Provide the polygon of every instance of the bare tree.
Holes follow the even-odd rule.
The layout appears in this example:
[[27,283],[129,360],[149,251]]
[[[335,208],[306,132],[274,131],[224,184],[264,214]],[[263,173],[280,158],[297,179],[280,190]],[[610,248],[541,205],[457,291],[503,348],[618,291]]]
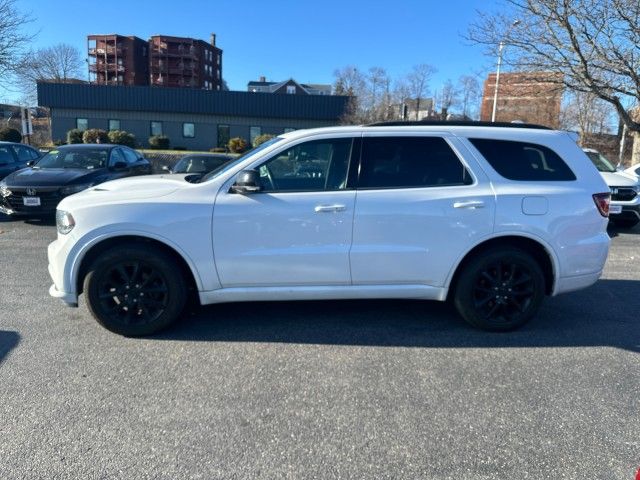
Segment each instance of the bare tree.
[[427,64],[420,64],[413,67],[412,71],[407,76],[407,84],[410,96],[416,99],[416,120],[418,120],[421,100],[428,92],[429,82],[433,74],[437,72],[436,68]]
[[35,96],[36,88],[36,83],[40,81],[50,81],[63,83],[81,76],[82,60],[80,51],[72,45],[62,43],[53,46],[31,51],[24,55],[20,62],[16,67],[16,73],[25,95],[32,100]]
[[439,97],[439,101],[441,109],[442,118],[446,119],[448,114],[451,107],[457,105],[459,100],[459,92],[454,86],[451,80],[447,79],[442,88]]
[[561,128],[568,130],[577,130],[580,134],[580,144],[582,145],[588,142],[591,136],[609,132],[609,127],[612,122],[612,117],[615,113],[611,105],[589,92],[576,92],[569,95],[566,100],[561,111]]
[[460,93],[460,105],[463,117],[470,119],[476,117],[477,107],[480,100],[480,85],[476,77],[469,75],[463,75],[458,80],[458,90]]
[[366,77],[354,65],[350,65],[334,71],[335,78],[333,91],[335,95],[343,95],[351,97],[347,106],[346,112],[341,119],[341,123],[346,124],[355,124],[362,123],[365,116],[365,108],[361,99],[365,96],[366,90]]
[[[509,8],[498,14],[480,13],[478,21],[469,28],[468,38],[477,43],[486,45],[494,55],[502,41],[507,46],[504,63],[524,71],[548,71],[557,74],[555,81],[575,92],[588,92],[611,104],[629,129],[636,132],[640,132],[640,122],[631,115],[627,108],[640,102],[640,56],[637,49],[640,44],[640,2],[636,0],[505,0]],[[512,28],[516,19],[520,21],[517,27]]]
[[25,50],[34,36],[24,32],[24,26],[32,21],[31,17],[20,12],[16,7],[16,0],[0,0],[0,85],[5,87],[8,86],[10,79]]

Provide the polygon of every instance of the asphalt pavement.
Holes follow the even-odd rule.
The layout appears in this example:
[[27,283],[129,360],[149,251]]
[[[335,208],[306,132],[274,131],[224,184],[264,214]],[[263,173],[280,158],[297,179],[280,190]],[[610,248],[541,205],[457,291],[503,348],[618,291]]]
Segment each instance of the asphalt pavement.
[[151,338],[127,339],[104,330],[91,318],[82,298],[78,309],[70,309],[48,295],[46,245],[55,238],[55,228],[49,221],[12,221],[0,216],[0,479],[308,479],[634,479],[640,461],[640,229],[611,231],[612,248],[603,279],[588,289],[547,299],[537,319],[521,330],[505,334],[485,333],[466,326],[449,306],[433,301],[363,301],[244,303],[210,306],[194,311],[167,332]]

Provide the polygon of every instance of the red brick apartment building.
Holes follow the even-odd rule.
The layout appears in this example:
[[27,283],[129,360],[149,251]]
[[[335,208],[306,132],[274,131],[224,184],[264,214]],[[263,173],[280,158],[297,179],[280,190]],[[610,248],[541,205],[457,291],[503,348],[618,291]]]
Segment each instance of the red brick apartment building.
[[134,36],[123,36],[114,34],[106,35],[88,35],[89,75],[90,82],[102,85],[149,85],[149,77],[148,42]]
[[[553,128],[559,128],[561,99],[563,91],[560,82],[559,75],[551,72],[521,72],[519,73],[501,73],[498,86],[496,116],[495,120],[501,122],[519,121],[543,125]],[[483,96],[481,108],[481,121],[491,121],[495,90],[496,74],[492,72],[484,83]]]
[[105,85],[143,85],[192,88],[210,90],[222,90],[222,50],[215,46],[216,34],[211,34],[211,43],[191,38],[156,35],[145,41],[136,36],[108,35],[88,35],[89,75],[90,83]]
[[154,86],[187,87],[209,90],[222,90],[222,51],[215,46],[215,34],[212,33],[210,45],[204,41],[191,38],[176,37],[161,35],[152,36],[149,41],[150,53],[150,84]]

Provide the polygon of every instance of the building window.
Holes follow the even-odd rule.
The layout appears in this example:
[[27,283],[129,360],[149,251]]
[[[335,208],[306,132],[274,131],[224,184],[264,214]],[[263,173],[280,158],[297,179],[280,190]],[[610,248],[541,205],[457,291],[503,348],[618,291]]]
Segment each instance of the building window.
[[288,94],[295,94],[296,92],[296,87],[293,85],[287,85],[286,92]]
[[120,130],[121,130],[120,124],[120,120],[114,119],[110,119],[108,122],[108,127],[109,131]]
[[261,127],[257,126],[251,126],[250,129],[250,143],[253,145],[255,138],[261,135]]
[[88,129],[88,119],[84,118],[77,118],[76,121],[76,128],[79,130],[84,131]]
[[162,122],[156,121],[151,121],[150,124],[151,135],[154,136],[158,135],[162,135]]
[[218,147],[226,148],[229,142],[230,138],[230,125],[218,125],[217,130]]
[[195,136],[195,124],[193,123],[183,123],[183,137],[188,138],[194,138]]

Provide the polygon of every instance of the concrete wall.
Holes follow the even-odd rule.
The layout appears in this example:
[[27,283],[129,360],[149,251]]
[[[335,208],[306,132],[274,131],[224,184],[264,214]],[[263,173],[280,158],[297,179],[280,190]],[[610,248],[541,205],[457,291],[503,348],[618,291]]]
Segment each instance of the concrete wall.
[[[109,119],[120,120],[120,128],[135,135],[140,145],[144,147],[148,147],[148,139],[151,135],[150,121],[162,121],[163,134],[169,136],[172,147],[184,147],[189,150],[208,150],[218,145],[217,133],[218,125],[230,125],[230,138],[239,136],[249,141],[250,137],[250,127],[255,126],[261,127],[263,133],[278,134],[283,133],[285,128],[301,129],[335,125],[335,122],[327,122],[323,121],[222,116],[215,116],[196,114],[162,113],[123,111],[105,111],[73,109],[51,108],[52,140],[66,140],[67,131],[76,127],[76,118],[87,118],[89,128],[98,128],[107,130]],[[186,122],[195,124],[195,138],[183,138],[183,124]]]

